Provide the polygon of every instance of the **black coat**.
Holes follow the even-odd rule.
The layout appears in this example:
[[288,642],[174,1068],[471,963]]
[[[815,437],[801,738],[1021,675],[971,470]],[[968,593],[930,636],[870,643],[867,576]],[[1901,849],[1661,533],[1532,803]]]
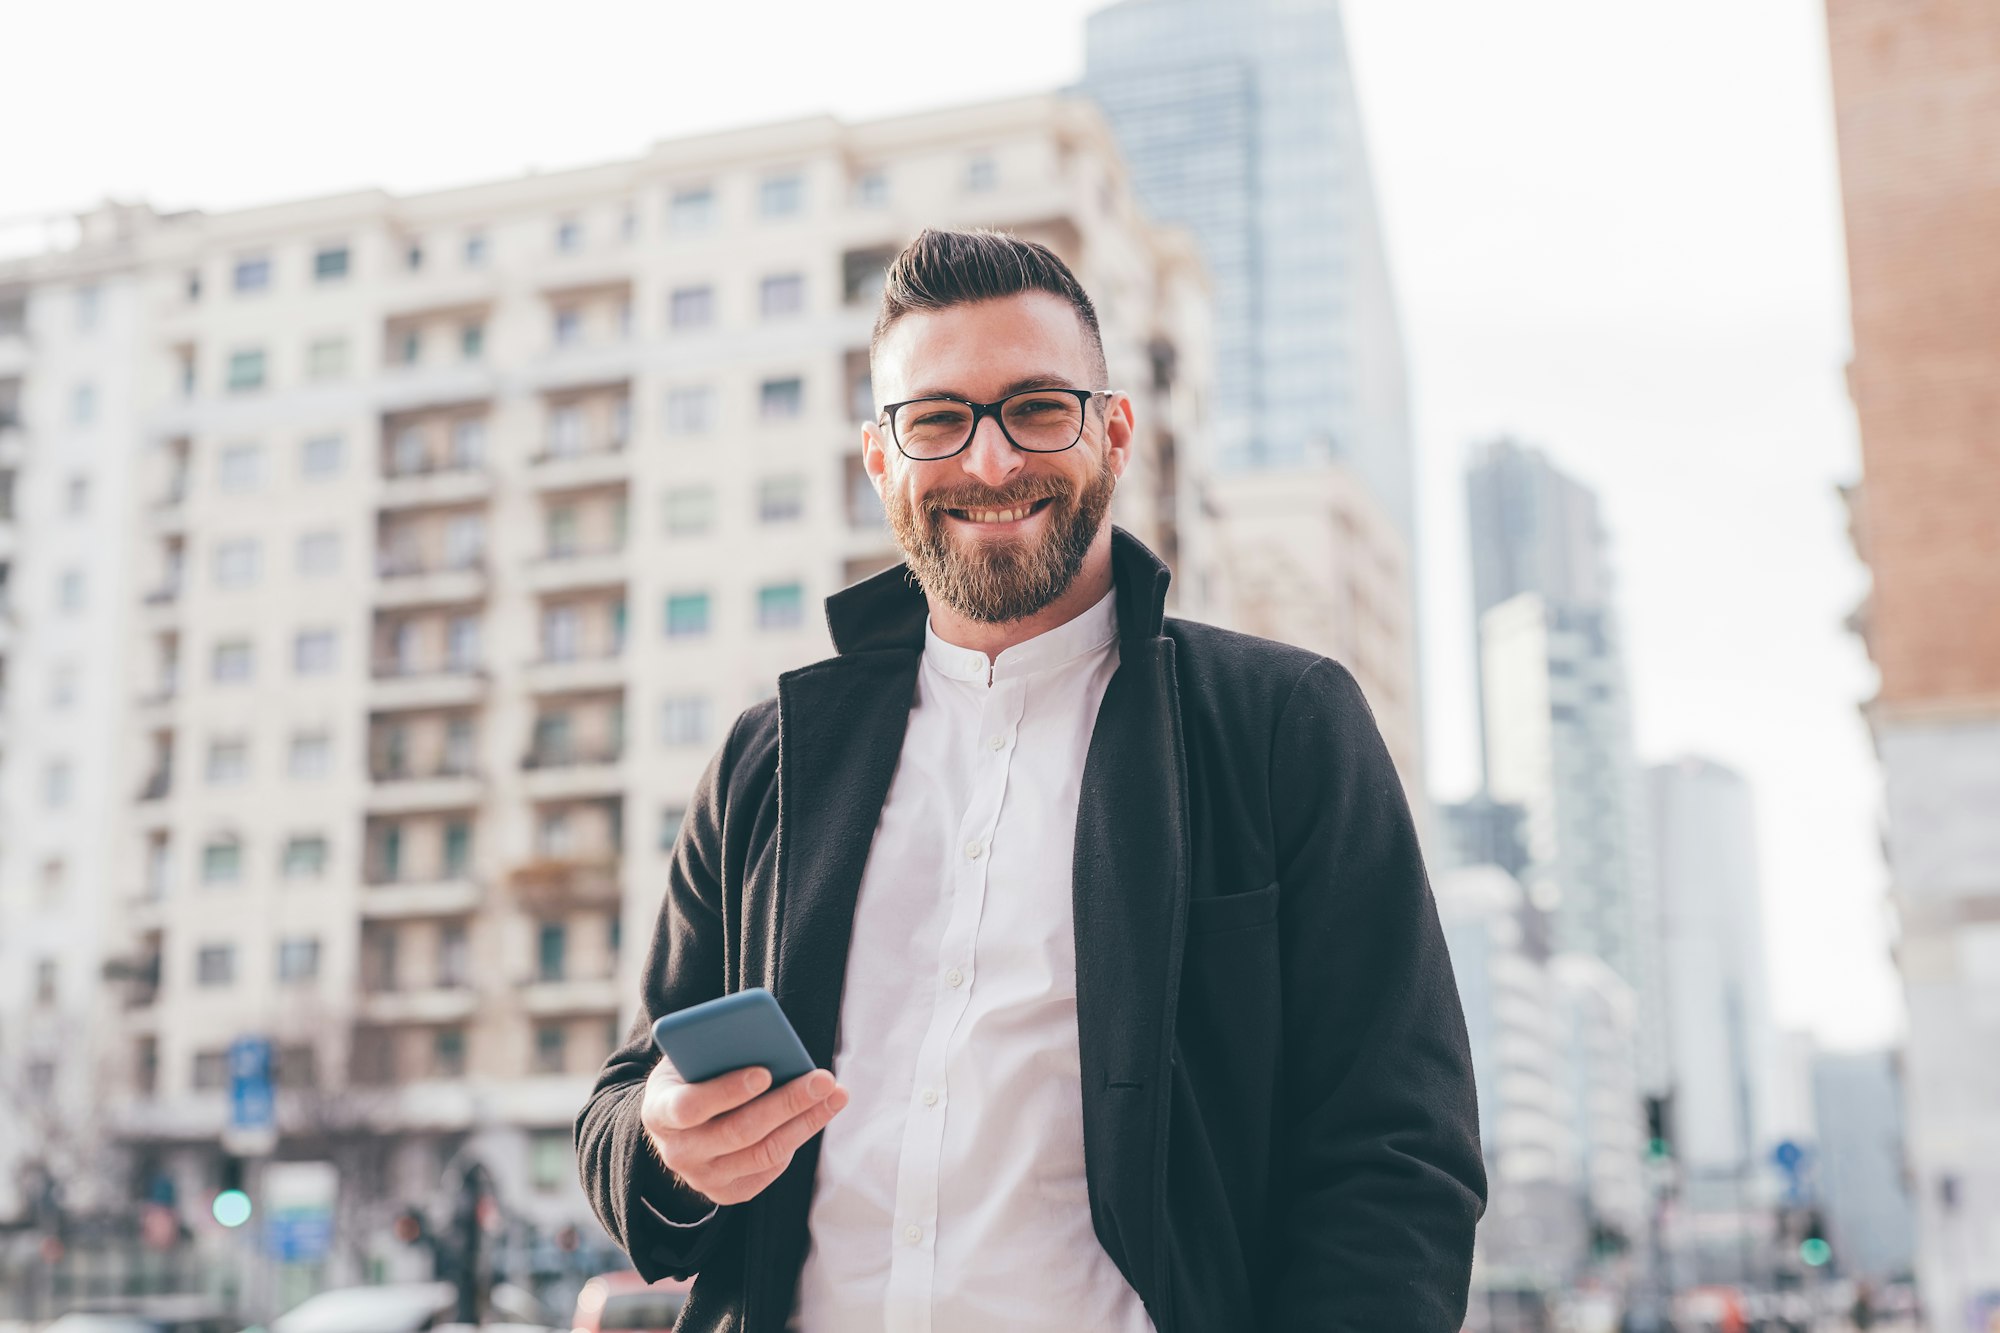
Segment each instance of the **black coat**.
[[[1339,664],[1293,647],[1162,616],[1168,570],[1135,538],[1113,532],[1120,661],[1102,701],[1086,760],[1073,863],[1076,982],[1087,1182],[1095,1234],[1164,1333],[1307,1330],[1353,1333],[1444,1333],[1459,1329],[1466,1306],[1474,1229],[1484,1201],[1473,1079],[1458,996],[1403,792],[1359,688]],[[655,1016],[753,985],[772,989],[818,1065],[831,1065],[856,894],[914,699],[928,605],[899,567],[836,594],[827,604],[836,656],[782,676],[777,697],[742,714],[699,785],[675,850],[645,978],[642,1020],[606,1064],[575,1126],[582,1180],[598,1215],[646,1278],[699,1273],[680,1329],[780,1333],[805,1255],[817,1138],[758,1199],[708,1214],[662,1170],[638,1123],[642,1087],[656,1059],[647,1028]],[[835,1071],[850,1083],[868,1077],[866,1066]]]

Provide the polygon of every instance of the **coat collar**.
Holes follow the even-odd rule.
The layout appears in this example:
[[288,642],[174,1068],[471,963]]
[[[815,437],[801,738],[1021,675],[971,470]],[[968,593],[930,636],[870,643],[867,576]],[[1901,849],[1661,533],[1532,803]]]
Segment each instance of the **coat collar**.
[[[836,652],[842,656],[886,649],[922,651],[929,612],[928,600],[906,564],[899,564],[826,598],[826,619]],[[1158,638],[1164,627],[1165,601],[1171,577],[1170,569],[1136,537],[1114,525],[1112,533],[1112,561],[1120,639],[1124,641]]]

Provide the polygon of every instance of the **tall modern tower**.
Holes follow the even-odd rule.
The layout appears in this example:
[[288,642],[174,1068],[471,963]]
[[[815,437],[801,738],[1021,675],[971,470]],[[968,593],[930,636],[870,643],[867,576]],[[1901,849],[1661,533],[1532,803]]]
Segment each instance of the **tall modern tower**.
[[1610,588],[1609,564],[1595,496],[1536,452],[1502,439],[1481,449],[1468,472],[1487,796],[1522,809],[1528,863],[1521,877],[1533,905],[1549,915],[1556,950],[1594,955],[1618,973],[1637,994],[1641,1083],[1650,1091],[1666,1083],[1666,1047],[1657,908],[1648,858],[1621,640]]
[[1103,106],[1125,153],[1138,196],[1155,217],[1192,231],[1212,272],[1216,355],[1208,465],[1219,473],[1337,461],[1356,473],[1409,543],[1413,528],[1412,471],[1401,343],[1338,0],[1122,0],[1089,19],[1084,89]]

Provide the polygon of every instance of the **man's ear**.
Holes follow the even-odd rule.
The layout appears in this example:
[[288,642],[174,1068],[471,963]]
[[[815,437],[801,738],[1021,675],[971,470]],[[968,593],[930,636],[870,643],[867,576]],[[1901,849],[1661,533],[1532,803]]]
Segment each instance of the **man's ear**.
[[1106,461],[1114,476],[1122,476],[1131,461],[1131,453],[1136,432],[1136,419],[1132,403],[1129,397],[1121,393],[1106,400]]
[[864,468],[875,488],[878,498],[883,497],[884,488],[887,484],[890,465],[888,453],[889,447],[876,423],[867,422],[862,425],[862,444]]

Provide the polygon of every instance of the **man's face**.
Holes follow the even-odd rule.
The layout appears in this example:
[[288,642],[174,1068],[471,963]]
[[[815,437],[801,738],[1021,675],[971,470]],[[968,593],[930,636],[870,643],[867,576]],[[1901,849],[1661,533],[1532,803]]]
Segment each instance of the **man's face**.
[[[1082,438],[1075,447],[1058,453],[1033,453],[1014,448],[991,415],[980,420],[971,445],[951,458],[915,461],[900,454],[886,426],[870,424],[864,438],[865,464],[880,494],[892,530],[926,593],[972,621],[998,624],[1028,617],[1059,598],[1072,584],[1094,542],[1101,538],[1116,481],[1129,461],[1133,419],[1129,399],[1099,397],[1086,406]],[[871,370],[880,404],[938,395],[991,403],[1021,389],[1043,387],[1103,388],[1095,354],[1077,312],[1066,302],[1046,292],[1030,293],[904,316],[882,337]],[[1024,509],[1026,515],[995,521],[1002,513]]]

